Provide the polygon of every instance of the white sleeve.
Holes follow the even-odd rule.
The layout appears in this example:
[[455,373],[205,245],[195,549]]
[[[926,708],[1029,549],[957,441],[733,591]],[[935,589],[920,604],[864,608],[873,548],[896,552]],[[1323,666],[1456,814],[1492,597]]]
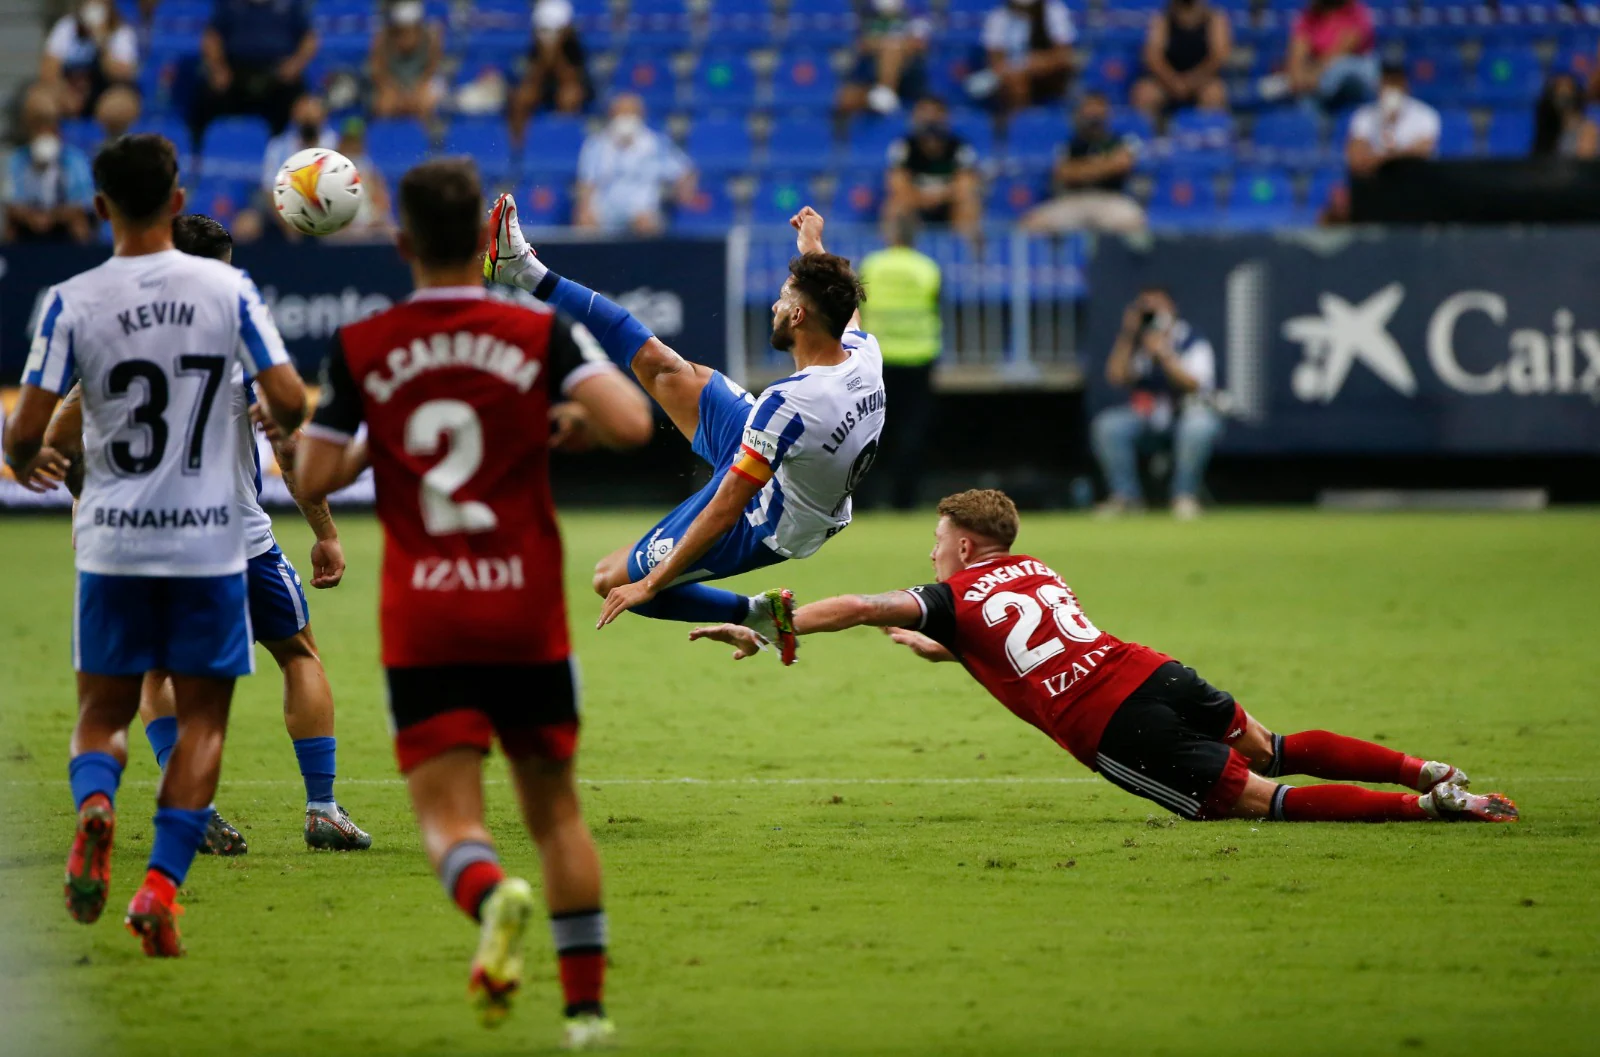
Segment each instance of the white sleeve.
[[74,354],[71,324],[59,287],[51,287],[41,302],[41,307],[23,377],[23,383],[64,396],[79,373]]
[[599,172],[598,152],[601,148],[601,140],[594,135],[585,140],[580,149],[577,170],[577,177],[580,183],[594,185],[598,182]]
[[1378,138],[1377,133],[1377,109],[1373,106],[1369,105],[1361,108],[1354,114],[1348,129],[1348,137],[1350,141],[1358,140],[1371,144],[1375,144]]
[[1418,142],[1429,140],[1437,142],[1441,133],[1442,124],[1439,112],[1434,108],[1426,104],[1421,104],[1416,108],[1415,131],[1413,142]]
[[76,29],[74,16],[68,15],[59,19],[54,25],[47,36],[44,47],[45,54],[62,61],[67,60],[71,55],[76,38]]
[[1046,10],[1046,27],[1048,36],[1056,45],[1071,45],[1076,39],[1076,31],[1071,14],[1065,3],[1055,0],[1051,0]]
[[1213,347],[1206,338],[1198,338],[1189,345],[1180,356],[1180,360],[1185,370],[1196,380],[1199,393],[1204,394],[1215,390],[1215,356]]
[[138,60],[138,47],[136,31],[131,26],[124,24],[114,31],[106,45],[106,52],[112,60],[129,65],[136,65]]
[[985,49],[990,51],[1005,50],[1007,45],[1006,34],[1006,13],[1003,8],[997,8],[989,13],[984,22],[982,33],[982,43]]
[[254,283],[247,274],[241,271],[238,275],[237,309],[239,314],[239,339],[236,354],[247,375],[255,376],[270,368],[290,362],[284,343],[273,321],[270,311],[264,303]]

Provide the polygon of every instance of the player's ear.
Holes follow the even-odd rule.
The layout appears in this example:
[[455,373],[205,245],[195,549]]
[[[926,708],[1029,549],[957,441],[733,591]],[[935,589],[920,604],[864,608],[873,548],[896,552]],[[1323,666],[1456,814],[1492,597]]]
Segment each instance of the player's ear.
[[170,202],[170,215],[175,218],[183,213],[186,203],[186,190],[180,185],[175,186]]
[[416,256],[414,246],[410,237],[405,229],[402,227],[396,230],[395,244],[400,257],[408,264],[413,262]]
[[97,192],[94,197],[94,208],[97,216],[103,221],[109,222],[111,218],[108,202],[103,194]]

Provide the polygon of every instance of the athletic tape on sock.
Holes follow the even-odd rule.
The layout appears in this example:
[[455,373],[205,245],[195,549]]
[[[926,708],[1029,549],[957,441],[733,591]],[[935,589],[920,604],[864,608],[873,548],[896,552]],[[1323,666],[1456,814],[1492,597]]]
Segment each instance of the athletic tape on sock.
[[484,842],[467,840],[459,842],[447,849],[439,864],[438,875],[447,895],[454,899],[457,885],[463,872],[474,863],[484,862],[499,866],[498,855],[492,846]]
[[566,912],[551,915],[550,926],[554,948],[559,952],[605,949],[608,939],[608,923],[603,909],[591,911]]

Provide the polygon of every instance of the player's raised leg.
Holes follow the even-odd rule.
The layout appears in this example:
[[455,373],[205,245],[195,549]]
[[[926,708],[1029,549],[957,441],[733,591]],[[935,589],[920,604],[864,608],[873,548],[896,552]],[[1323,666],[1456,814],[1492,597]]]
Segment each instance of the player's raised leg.
[[1318,729],[1285,735],[1273,734],[1253,718],[1246,716],[1246,729],[1236,745],[1250,760],[1252,769],[1270,778],[1297,774],[1328,779],[1400,785],[1426,794],[1442,783],[1467,788],[1471,781],[1465,772],[1448,763],[1423,759],[1374,743]]
[[[144,727],[146,737],[159,768],[164,771],[178,737],[175,696],[169,672],[161,670],[146,672],[140,694],[139,715]],[[242,834],[213,807],[211,819],[198,853],[225,856],[236,856],[248,853],[248,846]]]

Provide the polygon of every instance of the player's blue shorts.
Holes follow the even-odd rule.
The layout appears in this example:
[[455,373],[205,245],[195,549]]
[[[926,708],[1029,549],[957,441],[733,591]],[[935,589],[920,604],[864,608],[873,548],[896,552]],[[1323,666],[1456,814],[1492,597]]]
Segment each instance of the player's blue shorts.
[[232,678],[252,673],[254,656],[246,572],[214,577],[148,577],[78,573],[73,644],[75,669],[81,673],[114,676],[136,676],[157,668],[187,675]]
[[308,625],[308,604],[299,575],[275,542],[271,549],[249,560],[247,568],[249,608],[255,641],[274,642],[292,638]]
[[[694,453],[714,469],[710,482],[656,524],[634,547],[628,559],[630,581],[637,582],[669,554],[693,521],[709,503],[740,450],[744,429],[756,398],[720,372],[715,372],[702,391],[699,402],[699,424],[692,446]],[[742,517],[678,582],[689,582],[723,578],[783,562],[786,558],[765,544],[763,533]]]

